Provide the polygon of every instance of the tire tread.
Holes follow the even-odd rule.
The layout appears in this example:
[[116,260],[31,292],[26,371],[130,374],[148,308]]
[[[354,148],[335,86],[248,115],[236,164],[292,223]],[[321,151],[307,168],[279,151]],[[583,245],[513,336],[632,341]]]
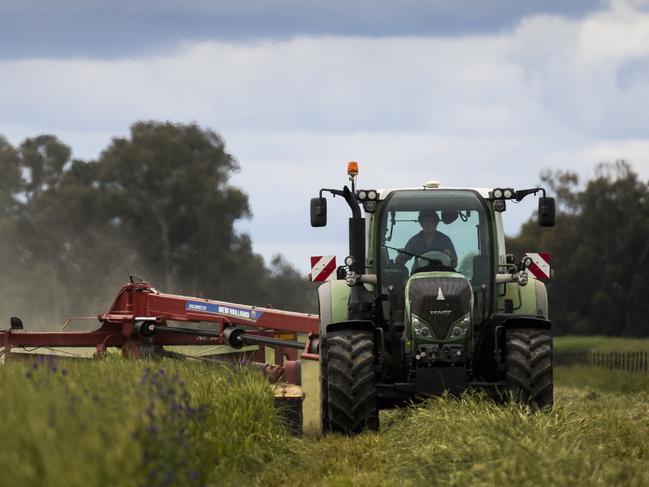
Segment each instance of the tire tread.
[[[357,330],[339,330],[330,332],[326,338],[326,380],[321,380],[322,385],[326,381],[327,389],[325,396],[327,411],[322,413],[328,420],[322,424],[324,434],[330,431],[351,435],[359,433],[366,429],[378,430],[378,414],[376,392],[376,379],[374,369],[374,335],[371,331]],[[326,404],[320,404],[324,410]]]
[[506,377],[509,387],[515,398],[538,409],[549,410],[553,407],[553,383],[552,336],[549,330],[530,329],[524,328],[520,329],[508,330],[506,335],[507,363]]

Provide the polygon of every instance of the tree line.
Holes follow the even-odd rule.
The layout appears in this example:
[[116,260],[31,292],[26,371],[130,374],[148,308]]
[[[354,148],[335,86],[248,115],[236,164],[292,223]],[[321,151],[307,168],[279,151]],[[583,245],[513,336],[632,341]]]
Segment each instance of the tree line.
[[526,251],[544,251],[552,253],[552,266],[556,272],[548,287],[551,318],[556,334],[649,336],[649,185],[641,181],[628,162],[621,160],[613,162],[598,164],[594,177],[582,184],[577,174],[570,171],[544,171],[541,176],[546,186],[556,194],[558,213],[555,227],[540,229],[533,218],[524,224],[519,235],[508,239],[508,252],[518,255]]
[[[73,160],[71,148],[51,134],[28,138],[15,147],[0,135],[0,317],[22,316],[30,329],[61,323],[67,316],[96,314],[107,309],[118,288],[132,274],[141,276],[165,292],[301,311],[316,312],[314,287],[278,254],[267,266],[261,256],[255,253],[249,235],[235,232],[235,221],[251,216],[247,195],[229,183],[230,176],[240,167],[218,134],[193,124],[176,124],[147,121],[133,124],[129,136],[114,138],[95,160]],[[540,229],[534,216],[522,226],[519,235],[507,239],[508,252],[519,256],[526,251],[551,252],[555,277],[548,285],[551,317],[556,334],[586,334],[649,336],[649,188],[624,160],[597,165],[594,177],[582,184],[576,173],[569,171],[544,171],[541,176],[545,186],[557,196],[558,213],[556,227]]]
[[249,235],[235,232],[234,223],[251,215],[247,194],[229,184],[229,177],[240,168],[219,135],[194,124],[178,124],[145,121],[132,124],[129,137],[115,137],[94,161],[73,159],[71,148],[51,134],[24,139],[16,148],[0,135],[0,316],[22,315],[31,329],[62,322],[66,316],[93,314],[105,311],[119,287],[132,274],[143,277],[162,291],[300,311],[315,311],[315,298],[312,285],[278,254],[267,266],[261,256],[255,253]]

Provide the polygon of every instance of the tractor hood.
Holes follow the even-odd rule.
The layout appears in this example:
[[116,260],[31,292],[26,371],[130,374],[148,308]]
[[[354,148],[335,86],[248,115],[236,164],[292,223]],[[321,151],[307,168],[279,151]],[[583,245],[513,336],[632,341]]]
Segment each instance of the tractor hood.
[[473,300],[473,295],[470,283],[463,275],[455,272],[420,272],[410,278],[406,286],[406,304],[408,311],[408,322],[418,327],[426,325],[430,326],[430,331],[417,333],[413,329],[410,336],[414,337],[419,341],[437,341],[458,338],[463,338],[468,327],[465,321],[462,335],[450,336],[451,327],[461,321],[471,313]]

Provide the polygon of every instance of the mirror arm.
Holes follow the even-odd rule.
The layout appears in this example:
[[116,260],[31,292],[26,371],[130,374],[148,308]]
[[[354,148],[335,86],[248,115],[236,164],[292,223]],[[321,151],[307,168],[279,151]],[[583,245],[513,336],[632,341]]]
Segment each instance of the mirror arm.
[[546,191],[545,189],[541,187],[536,187],[538,188],[533,188],[521,190],[516,191],[516,201],[519,202],[527,196],[531,194],[536,195],[537,192],[541,191],[544,199],[546,196]]
[[352,216],[354,219],[358,219],[362,218],[359,205],[353,192],[346,186],[342,190],[323,188],[320,191],[320,198],[322,198],[322,193],[327,192],[331,193],[334,197],[339,196],[343,197],[349,206],[352,212]]
[[319,197],[322,198],[323,192],[327,192],[331,193],[334,197],[337,196],[344,196],[344,194],[342,190],[323,188],[319,190]]

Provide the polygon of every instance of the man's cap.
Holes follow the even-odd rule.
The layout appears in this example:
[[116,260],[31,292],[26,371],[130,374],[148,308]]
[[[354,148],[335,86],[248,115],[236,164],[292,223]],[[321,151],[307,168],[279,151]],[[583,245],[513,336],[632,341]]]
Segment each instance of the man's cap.
[[435,223],[439,223],[440,219],[436,211],[434,210],[422,210],[419,212],[418,221],[421,222],[431,218],[435,220]]

